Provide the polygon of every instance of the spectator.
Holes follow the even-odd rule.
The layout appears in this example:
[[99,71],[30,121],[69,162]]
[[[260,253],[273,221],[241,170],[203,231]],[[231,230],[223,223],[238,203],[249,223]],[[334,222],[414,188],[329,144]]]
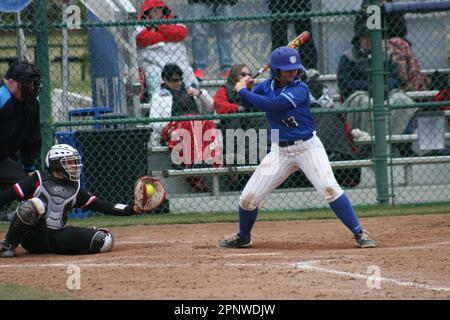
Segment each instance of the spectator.
[[164,20],[162,24],[139,26],[136,31],[137,32],[136,41],[138,49],[138,60],[143,73],[145,84],[149,93],[149,99],[153,98],[155,92],[159,91],[161,82],[161,71],[166,64],[172,63],[176,63],[180,66],[184,73],[184,82],[187,88],[193,85],[198,85],[198,82],[194,75],[189,59],[186,47],[182,41],[186,38],[188,31],[184,24],[175,24],[171,23],[171,19],[175,18],[171,13],[171,9],[161,0],[145,0],[144,4],[138,16],[138,20],[148,20],[146,21]]
[[[272,45],[272,51],[281,46],[286,46],[289,41],[287,32],[289,23],[293,23],[296,35],[297,35],[304,31],[312,32],[311,18],[301,18],[291,19],[281,18],[283,19],[272,20],[271,23]],[[270,12],[273,14],[294,13],[303,12],[311,12],[311,0],[299,0],[295,1],[285,0],[269,0],[268,4]],[[303,46],[299,47],[299,51],[301,56],[304,67],[308,69],[317,69],[317,52],[313,40],[311,40],[306,42]]]
[[22,62],[14,62],[9,67],[4,77],[3,84],[0,89],[0,191],[25,178],[27,173],[32,173],[35,169],[35,162],[39,156],[41,147],[41,138],[38,95],[42,84],[42,76],[40,70],[33,64]]
[[171,95],[173,100],[172,107],[172,116],[176,116],[191,113],[213,113],[214,109],[213,100],[207,91],[196,88],[195,86],[186,88],[185,84],[183,82],[183,71],[177,64],[167,64],[162,71],[161,76],[164,82],[161,86],[161,88]]
[[[151,106],[150,113],[150,118],[179,116],[189,114],[208,114],[214,112],[213,99],[206,90],[197,89],[195,86],[186,88],[183,77],[183,71],[177,64],[167,64],[163,69],[161,73],[162,82],[159,93],[156,96]],[[159,145],[161,130],[166,123],[153,123],[152,145]]]
[[[406,21],[403,14],[396,13],[392,12],[387,15],[383,9],[382,14],[382,27],[385,31],[383,45],[387,49],[393,60],[398,66],[399,74],[403,81],[402,89],[406,91],[413,91],[428,90],[430,85],[430,79],[425,75],[421,73],[421,65],[419,60],[416,56],[413,51],[411,42],[406,38],[407,34],[407,28]],[[358,16],[355,22],[355,30],[361,27],[361,25],[366,23],[367,15],[363,14]],[[362,4],[362,9],[365,10],[369,4],[368,0],[364,0]],[[391,0],[383,0],[383,4],[394,2]]]
[[[362,156],[366,156],[364,148],[360,150],[353,141],[357,134],[367,137],[368,133],[359,132],[349,126],[343,114],[339,113],[313,113],[313,117],[317,133],[320,136],[330,161],[339,161],[354,160],[358,157]],[[312,72],[307,73],[307,84],[310,91],[310,98],[312,110],[319,108],[326,109],[330,109],[334,107],[334,102],[327,87],[319,79],[320,74],[316,71]],[[345,187],[355,187],[360,183],[361,173],[361,168],[349,168],[341,169],[332,169],[339,184]],[[309,182],[304,177],[305,182]]]
[[398,66],[399,70],[399,74],[404,83],[402,89],[406,91],[415,91],[428,90],[430,86],[430,78],[427,76],[421,73],[421,66],[420,62],[414,53],[410,44],[402,38],[397,37],[387,39],[387,43],[383,43],[387,48],[393,60]]
[[[203,80],[205,75],[205,70],[208,65],[208,39],[210,32],[210,28],[212,28],[216,39],[219,61],[219,68],[220,66],[219,76],[225,78],[228,76],[232,62],[232,33],[233,31],[227,23],[202,23],[198,22],[192,25],[192,48],[194,71],[195,75],[199,80]],[[228,17],[232,16],[232,9],[238,0],[188,0],[191,5],[194,18],[203,18],[223,16]]]
[[[233,92],[235,84],[246,76],[252,75],[251,74],[249,67],[243,64],[233,65],[230,70],[230,73],[224,86],[220,87],[214,96],[214,105],[215,109],[218,114],[229,114],[241,112],[259,112],[255,109],[245,109],[240,102],[240,97]],[[241,119],[238,118],[234,119],[222,120],[221,123],[224,128],[236,129],[241,128],[245,130],[255,126],[251,124],[251,120],[245,118]]]
[[[371,44],[366,26],[357,29],[352,40],[352,47],[340,57],[337,74],[338,85],[342,99],[344,99],[343,108],[360,108],[369,106],[369,76]],[[386,105],[407,104],[414,104],[414,101],[405,94],[401,89],[403,82],[398,72],[398,67],[389,56],[385,63],[385,68],[388,72],[385,81],[385,90],[389,100]],[[406,128],[409,121],[415,111],[414,109],[406,109],[402,110],[393,110],[390,115],[390,120],[393,125],[391,128],[391,134],[402,134]],[[369,112],[348,113],[347,120],[351,128],[359,129],[365,132],[372,132],[370,120],[371,116]]]
[[[181,152],[187,149],[190,151],[190,156],[183,154],[174,168],[186,168],[201,167],[205,164],[209,165],[220,166],[218,161],[211,163],[209,160],[204,157],[206,149],[214,149],[216,144],[211,140],[204,137],[208,130],[217,130],[213,121],[209,120],[195,120],[193,121],[173,121],[167,124],[162,123],[163,127],[160,136],[160,142],[164,145],[168,145],[170,149],[176,148],[180,142],[184,144]],[[164,82],[161,86],[160,96],[165,103],[160,103],[159,106],[172,109],[170,116],[187,116],[202,113],[213,113],[214,108],[213,103],[213,99],[206,90],[202,90],[191,87],[186,89],[183,83],[183,72],[177,65],[169,64],[164,67],[162,74],[162,78]],[[209,192],[209,188],[204,179],[200,176],[187,176],[185,179],[189,186],[196,192]],[[182,130],[181,135],[181,139],[174,139],[173,133],[177,134],[177,130]],[[182,133],[189,133],[189,138],[185,137]],[[188,143],[191,145],[184,145]]]
[[[237,82],[248,76],[252,76],[248,66],[243,64],[238,64],[231,67],[230,72],[225,85],[220,87],[214,96],[214,106],[218,114],[229,114],[247,112],[260,112],[256,109],[243,108],[239,95],[234,93],[234,88]],[[249,129],[267,128],[265,119],[237,118],[231,119],[222,119],[221,124],[219,128],[222,132],[224,139],[224,146],[228,146],[226,129],[234,129],[233,136],[233,143],[235,138],[241,141],[245,141],[245,131]],[[257,145],[250,145],[250,140],[246,147],[245,154],[240,153],[235,144],[228,143],[234,147],[233,151],[225,149],[227,154],[226,161],[229,168],[234,170],[236,163],[245,164],[245,157],[250,155],[250,149],[257,151]],[[251,175],[247,174],[242,175],[232,174],[228,174],[224,180],[224,190],[233,191],[241,190]]]

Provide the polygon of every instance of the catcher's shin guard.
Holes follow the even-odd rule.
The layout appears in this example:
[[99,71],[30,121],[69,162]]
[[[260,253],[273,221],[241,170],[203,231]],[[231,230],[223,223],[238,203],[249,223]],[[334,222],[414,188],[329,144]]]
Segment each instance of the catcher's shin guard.
[[113,250],[114,244],[114,238],[112,233],[106,229],[98,229],[98,232],[93,236],[90,249],[91,252],[94,253],[108,252]]
[[39,220],[45,212],[45,206],[43,202],[38,198],[32,198],[32,199],[21,202],[16,211],[17,216],[24,224],[33,226],[36,225]]

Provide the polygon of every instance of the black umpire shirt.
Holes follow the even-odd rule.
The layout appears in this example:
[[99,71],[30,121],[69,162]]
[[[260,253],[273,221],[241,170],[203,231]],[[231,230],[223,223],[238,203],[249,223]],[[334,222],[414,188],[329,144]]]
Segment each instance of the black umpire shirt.
[[20,151],[23,165],[28,168],[33,165],[36,157],[39,155],[42,142],[40,129],[39,106],[37,101],[32,105],[27,105],[23,102],[18,101],[12,96],[7,87],[4,85],[0,87],[0,161],[9,157],[14,158],[18,150]]

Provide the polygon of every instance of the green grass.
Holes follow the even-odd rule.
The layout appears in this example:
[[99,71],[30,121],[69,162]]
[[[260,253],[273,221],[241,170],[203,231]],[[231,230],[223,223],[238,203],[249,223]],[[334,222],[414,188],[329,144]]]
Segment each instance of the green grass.
[[76,298],[70,296],[66,294],[55,293],[44,289],[30,287],[17,285],[0,285],[0,300],[71,300]]

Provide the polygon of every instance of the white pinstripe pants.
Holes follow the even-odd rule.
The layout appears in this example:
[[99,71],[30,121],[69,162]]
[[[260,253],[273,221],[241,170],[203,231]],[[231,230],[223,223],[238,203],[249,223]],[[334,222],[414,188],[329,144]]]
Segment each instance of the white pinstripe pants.
[[293,173],[301,169],[305,175],[315,188],[328,202],[332,202],[340,197],[344,193],[335,178],[328,157],[322,143],[318,137],[315,135],[305,142],[300,140],[291,146],[279,148],[278,143],[272,143],[271,153],[267,154],[249,180],[246,185],[240,197],[240,206],[244,209],[250,211],[256,209],[261,202]]

